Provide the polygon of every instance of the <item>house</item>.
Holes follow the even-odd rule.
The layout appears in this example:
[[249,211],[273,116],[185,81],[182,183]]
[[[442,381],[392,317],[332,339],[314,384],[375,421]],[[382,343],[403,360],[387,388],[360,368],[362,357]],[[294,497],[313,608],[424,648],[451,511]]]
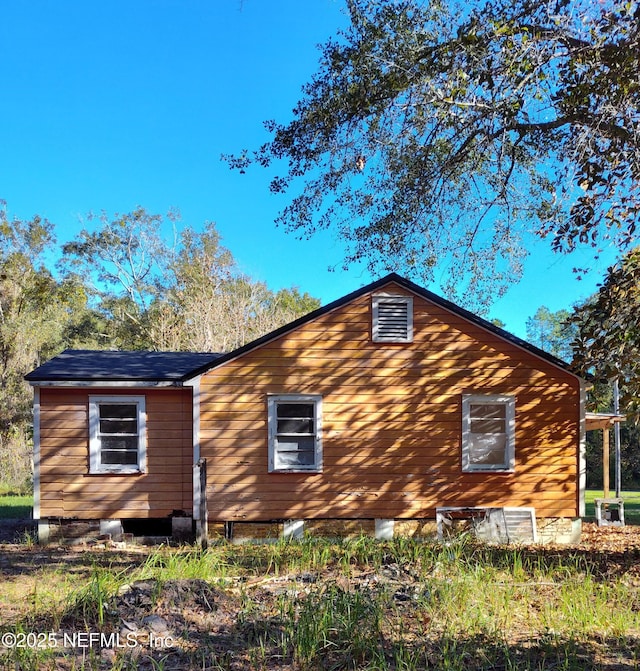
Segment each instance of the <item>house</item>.
[[437,508],[534,507],[539,524],[552,535],[576,536],[584,509],[584,382],[562,362],[505,331],[394,273],[232,352],[227,354],[65,351],[26,376],[35,391],[35,516],[45,539],[51,524],[57,520],[102,521],[103,530],[127,531],[142,520],[171,521],[174,527],[208,529],[210,534],[258,536],[335,529],[336,524],[388,533],[417,533],[426,520],[434,520]]

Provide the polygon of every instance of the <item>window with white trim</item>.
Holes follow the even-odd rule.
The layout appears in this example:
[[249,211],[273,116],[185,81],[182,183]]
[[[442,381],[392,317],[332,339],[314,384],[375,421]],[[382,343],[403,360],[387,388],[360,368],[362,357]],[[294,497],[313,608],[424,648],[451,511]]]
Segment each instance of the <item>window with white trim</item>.
[[413,298],[409,296],[395,295],[385,295],[373,295],[372,300],[372,338],[374,342],[407,343],[413,341]]
[[289,394],[268,396],[268,420],[269,472],[318,472],[322,470],[322,397],[318,395],[298,395]]
[[137,473],[146,471],[146,413],[144,396],[95,396],[89,398],[90,460],[90,473]]
[[506,395],[464,395],[462,399],[462,471],[513,471],[515,464],[515,397]]

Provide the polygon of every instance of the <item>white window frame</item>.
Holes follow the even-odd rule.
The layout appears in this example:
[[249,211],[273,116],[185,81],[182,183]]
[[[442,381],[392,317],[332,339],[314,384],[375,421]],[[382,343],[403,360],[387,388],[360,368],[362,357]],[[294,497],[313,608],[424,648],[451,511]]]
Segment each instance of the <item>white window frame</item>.
[[[309,394],[279,394],[275,395],[268,395],[267,399],[268,413],[268,472],[313,473],[321,472],[323,468],[322,429],[322,396]],[[314,431],[311,435],[314,439],[314,463],[307,466],[286,467],[278,464],[278,422],[277,409],[279,404],[314,404]]]
[[[147,445],[146,422],[146,402],[144,396],[126,396],[115,395],[111,396],[89,396],[89,435],[90,473],[94,474],[115,473],[146,473],[146,457]],[[100,409],[101,405],[132,405],[136,405],[137,411],[138,463],[129,465],[125,464],[101,464]]]
[[[413,297],[404,295],[378,294],[372,295],[372,338],[373,342],[389,343],[409,343],[413,341]],[[379,332],[379,306],[385,303],[405,303],[407,312],[407,336],[403,338],[401,337],[392,337]]]
[[[462,472],[513,472],[515,468],[515,397],[510,395],[496,395],[471,394],[462,396]],[[505,459],[502,464],[483,464],[471,462],[470,446],[472,431],[470,411],[471,404],[489,404],[494,405],[499,404],[505,406],[506,434]]]

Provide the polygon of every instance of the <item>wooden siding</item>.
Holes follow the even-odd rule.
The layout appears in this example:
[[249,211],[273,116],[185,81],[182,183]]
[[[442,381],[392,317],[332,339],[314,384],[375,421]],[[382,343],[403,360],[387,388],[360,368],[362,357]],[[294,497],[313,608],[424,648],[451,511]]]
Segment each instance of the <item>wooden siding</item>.
[[[210,520],[253,521],[293,518],[402,518],[433,517],[437,506],[534,506],[541,517],[578,516],[579,380],[547,361],[433,303],[414,295],[414,341],[408,345],[371,342],[371,294],[358,298],[207,373],[201,380],[201,455],[208,460],[208,500]],[[268,473],[267,394],[321,394],[323,398],[323,473]],[[515,473],[462,473],[461,468],[461,397],[465,393],[516,395]],[[411,295],[407,290],[386,286],[388,292]]]
[[[90,388],[79,389],[43,387],[40,391],[41,460],[40,465],[40,517],[58,517],[88,519],[165,517],[175,510],[192,511],[192,398],[190,389],[152,390],[133,388],[119,390]],[[89,396],[112,396],[116,394],[146,396],[147,430],[147,472],[143,474],[89,474],[89,439],[88,410]]]

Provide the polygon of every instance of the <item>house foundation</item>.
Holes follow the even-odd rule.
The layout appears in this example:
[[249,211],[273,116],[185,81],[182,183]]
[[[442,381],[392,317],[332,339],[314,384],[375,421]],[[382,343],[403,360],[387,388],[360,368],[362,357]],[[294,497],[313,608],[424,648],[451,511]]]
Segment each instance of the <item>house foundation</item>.
[[[430,518],[418,519],[346,519],[294,520],[255,522],[209,522],[209,540],[214,542],[229,541],[237,544],[256,542],[276,542],[281,539],[292,540],[302,540],[305,536],[344,539],[366,536],[382,541],[397,538],[412,538],[425,541],[438,541],[438,529],[436,521]],[[46,518],[38,520],[38,542],[43,545],[54,543],[72,545],[101,540],[108,540],[141,543],[167,542],[188,543],[194,540],[193,521],[191,517],[173,517],[169,519],[153,520],[138,520],[138,525],[132,525],[130,520],[111,519],[97,520],[84,520],[57,518]],[[583,521],[579,518],[542,518],[537,520],[537,543],[572,545],[580,542]],[[454,531],[458,534],[470,533],[471,529],[463,520],[458,520]],[[157,532],[158,528],[166,530],[163,534]]]
[[83,520],[75,518],[43,518],[37,521],[38,541],[41,545],[55,544],[68,545],[76,545],[101,541],[108,541],[149,544],[172,542],[179,543],[186,543],[194,541],[194,525],[192,517],[172,517],[153,519],[117,519]]
[[[396,538],[413,538],[426,541],[438,541],[438,526],[435,519],[424,519],[342,519],[296,520],[261,522],[240,522],[214,523],[210,524],[210,539],[215,541],[225,539],[235,543],[258,542],[275,542],[280,539],[299,540],[307,536],[345,539],[365,536],[381,540],[392,540]],[[580,543],[582,524],[581,518],[542,518],[537,520],[537,544],[557,544],[570,545]],[[457,520],[451,537],[474,532],[472,527],[464,520]]]

